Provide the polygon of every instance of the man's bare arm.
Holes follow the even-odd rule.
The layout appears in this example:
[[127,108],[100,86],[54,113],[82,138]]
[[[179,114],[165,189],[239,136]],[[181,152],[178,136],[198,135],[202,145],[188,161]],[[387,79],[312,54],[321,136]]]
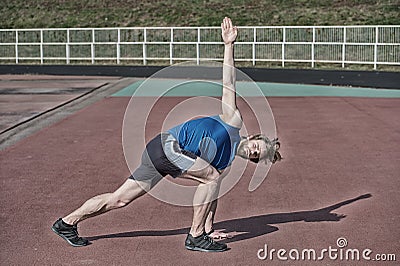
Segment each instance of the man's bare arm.
[[232,125],[240,128],[242,123],[240,114],[236,104],[236,89],[235,85],[236,81],[236,73],[234,65],[234,42],[237,36],[237,29],[232,23],[231,19],[225,17],[221,25],[222,32],[222,36],[224,43],[224,51],[223,74],[223,82],[222,105],[222,119],[226,122]]

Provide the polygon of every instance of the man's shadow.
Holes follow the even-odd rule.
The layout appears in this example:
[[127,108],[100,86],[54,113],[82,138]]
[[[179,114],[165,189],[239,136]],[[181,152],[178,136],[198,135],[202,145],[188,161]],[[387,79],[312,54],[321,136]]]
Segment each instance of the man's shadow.
[[[338,203],[324,208],[315,210],[284,213],[267,214],[223,221],[215,223],[214,226],[216,230],[222,229],[228,231],[228,232],[233,231],[239,232],[239,234],[229,239],[224,240],[225,243],[235,242],[253,238],[268,234],[278,230],[278,228],[269,224],[277,224],[302,221],[307,222],[319,222],[328,221],[337,222],[346,217],[345,215],[332,213],[332,211],[349,204],[353,203],[358,200],[370,198],[372,194],[365,194],[358,197],[344,201]],[[169,236],[174,235],[187,234],[191,228],[188,227],[170,230],[155,230],[137,231],[125,232],[87,237],[88,241],[93,241],[105,238],[121,238],[130,237],[153,236]]]

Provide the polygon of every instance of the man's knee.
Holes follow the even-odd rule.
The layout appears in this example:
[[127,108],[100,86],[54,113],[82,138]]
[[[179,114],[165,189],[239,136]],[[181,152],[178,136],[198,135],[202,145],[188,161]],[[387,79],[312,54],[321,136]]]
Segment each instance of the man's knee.
[[218,181],[220,176],[220,172],[215,168],[211,165],[205,161],[199,158],[198,158],[192,167],[182,175],[182,177],[195,179],[196,180],[201,182],[202,183],[209,183]]
[[207,183],[212,182],[217,182],[220,176],[220,173],[214,167],[210,166],[209,166],[206,171],[205,179]]
[[152,185],[144,182],[141,182],[130,179],[128,179],[125,183],[114,192],[110,195],[107,201],[107,205],[111,208],[119,208],[123,207],[127,205],[137,198],[145,194],[146,192],[146,186]]
[[134,191],[122,191],[118,190],[113,193],[112,192],[110,196],[108,199],[107,205],[111,208],[113,209],[120,208],[124,207],[130,203],[136,198],[140,196],[141,194],[137,188],[138,191],[132,190]]

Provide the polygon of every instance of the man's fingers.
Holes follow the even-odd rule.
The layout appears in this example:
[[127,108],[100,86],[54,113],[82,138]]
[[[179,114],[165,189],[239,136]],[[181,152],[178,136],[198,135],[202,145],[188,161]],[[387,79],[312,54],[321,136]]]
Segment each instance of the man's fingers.
[[227,17],[224,18],[225,29],[227,30],[231,28],[232,26],[231,20]]
[[233,28],[232,22],[230,18],[227,18],[228,24],[228,28]]
[[237,27],[235,26],[233,26],[231,19],[227,17],[226,16],[223,20],[223,22],[221,24],[221,28],[223,32],[227,32],[231,30],[235,33],[237,33]]

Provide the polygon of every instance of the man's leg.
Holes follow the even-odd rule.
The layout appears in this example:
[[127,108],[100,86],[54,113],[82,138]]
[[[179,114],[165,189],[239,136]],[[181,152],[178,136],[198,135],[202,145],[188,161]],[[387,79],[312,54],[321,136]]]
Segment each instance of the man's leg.
[[220,240],[228,238],[232,238],[233,236],[232,234],[223,232],[220,230],[214,231],[214,226],[213,228],[214,223],[214,219],[217,207],[218,201],[216,198],[211,204],[210,210],[206,219],[205,226],[205,231],[209,236],[215,240]]
[[131,179],[127,179],[124,184],[119,187],[115,192],[111,193],[107,193],[96,196],[88,200],[80,207],[62,219],[66,224],[74,225],[88,218],[96,216],[114,209],[124,207],[135,199],[141,196],[146,193],[141,184],[138,183],[141,181],[136,181]]
[[215,214],[217,206],[217,204],[218,200],[216,198],[211,204],[209,213],[208,214],[206,219],[205,228],[205,232],[208,233],[213,231],[213,227]]
[[218,171],[207,162],[198,157],[193,165],[182,177],[196,180],[200,182],[194,196],[193,203],[193,211],[194,209],[192,225],[190,233],[193,237],[201,236],[205,231],[205,225],[207,217],[211,209],[212,203],[216,199],[218,195],[219,179],[220,175]]
[[207,215],[205,223],[205,232],[214,239],[218,240],[219,239],[223,239],[232,237],[229,234],[217,231],[214,231],[214,220],[218,203],[218,197],[220,189],[221,182],[224,177],[229,173],[230,169],[226,169],[221,174],[218,179],[218,185],[216,194],[217,196],[212,202]]
[[58,219],[53,225],[51,229],[57,234],[64,239],[71,245],[76,247],[85,246],[89,244],[88,240],[78,236],[77,223],[91,217],[93,217],[114,209],[123,207],[142,195],[145,194],[146,190],[151,188],[146,187],[148,183],[129,179],[113,193],[108,193],[96,196],[88,200],[79,208],[63,218]]
[[205,226],[206,220],[209,214],[214,201],[217,200],[220,180],[220,173],[208,163],[200,158],[197,158],[193,165],[182,177],[199,181],[200,183],[195,193],[193,201],[193,219],[191,228],[185,242],[185,247],[190,250],[210,252],[219,252],[227,250],[227,245],[213,241],[205,232]]

